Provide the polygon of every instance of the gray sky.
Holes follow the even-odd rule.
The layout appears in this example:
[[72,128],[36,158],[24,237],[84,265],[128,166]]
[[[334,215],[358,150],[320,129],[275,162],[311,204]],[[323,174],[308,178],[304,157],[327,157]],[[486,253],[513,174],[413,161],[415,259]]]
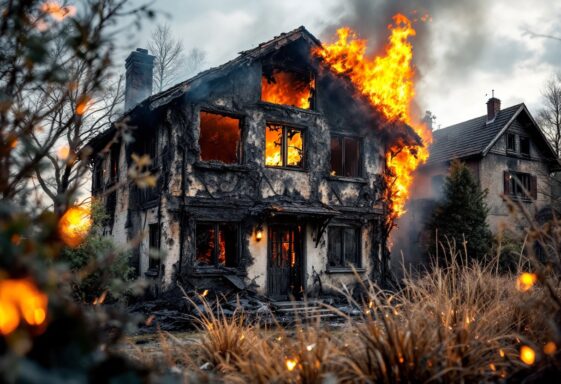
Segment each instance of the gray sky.
[[[330,41],[335,27],[349,25],[370,41],[374,51],[387,39],[386,26],[397,9],[412,18],[412,11],[427,12],[432,16],[432,22],[415,24],[418,34],[413,42],[417,74],[417,102],[422,110],[429,109],[437,116],[436,124],[442,127],[487,113],[485,103],[492,88],[504,107],[524,101],[535,115],[540,107],[542,85],[553,73],[561,70],[561,41],[535,37],[530,32],[561,37],[561,0],[326,0],[322,1],[310,0],[198,0],[158,0],[153,2],[153,8],[162,13],[154,20],[145,22],[141,31],[127,36],[123,56],[132,48],[146,46],[152,29],[159,22],[167,22],[176,36],[181,38],[186,49],[197,47],[206,50],[208,66],[215,66],[235,57],[239,51],[248,49],[279,34],[302,25],[323,41]],[[136,4],[145,3],[140,0],[132,0]]]

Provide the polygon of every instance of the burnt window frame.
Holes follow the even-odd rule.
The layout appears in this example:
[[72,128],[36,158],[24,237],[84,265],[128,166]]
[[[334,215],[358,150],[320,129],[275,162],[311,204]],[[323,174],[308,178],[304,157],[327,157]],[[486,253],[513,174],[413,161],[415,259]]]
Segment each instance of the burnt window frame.
[[[513,133],[507,133],[506,138],[506,151],[509,152],[516,152],[516,137],[517,135]],[[511,138],[512,140],[512,145],[513,143],[512,149],[509,145],[510,141]]]
[[[530,157],[531,151],[530,138],[526,136],[519,136],[519,152],[521,156]],[[523,152],[523,143],[526,143],[527,145],[527,152]]]
[[161,224],[159,223],[148,224],[149,231],[148,242],[148,250],[149,248],[148,257],[148,271],[158,274],[160,269],[161,263],[160,258],[151,257],[150,252],[159,252],[161,248]]
[[[504,171],[504,194],[512,198],[529,201],[537,199],[537,176],[526,172],[508,171]],[[515,180],[518,179],[518,182]]]
[[119,179],[119,169],[120,145],[117,143],[110,147],[109,162],[109,172],[110,182],[117,182]]
[[[331,133],[329,145],[330,145],[330,159],[329,163],[330,167],[329,176],[335,178],[360,179],[364,179],[363,155],[364,151],[363,144],[363,139],[360,137],[355,135],[343,133]],[[345,139],[350,139],[354,140],[358,142],[358,165],[357,176],[346,176],[345,173]],[[344,174],[340,175],[332,174],[332,148],[331,144],[333,139],[339,139],[341,147],[341,167]]]
[[[241,223],[236,221],[215,221],[201,220],[195,222],[194,251],[193,265],[199,270],[225,268],[236,269],[240,268],[242,238],[241,240]],[[214,250],[212,256],[212,264],[204,265],[206,264],[198,264],[198,233],[200,225],[210,226],[214,227],[215,234],[219,233],[220,227],[222,225],[231,225],[235,226],[236,236],[235,234],[236,243],[234,259],[234,266],[228,266],[227,255],[224,264],[218,264],[218,255],[217,251],[219,248],[219,236],[215,235],[214,244]]]
[[[267,121],[265,125],[264,149],[263,160],[265,167],[269,168],[280,169],[304,171],[307,169],[306,165],[307,157],[306,153],[307,149],[307,128],[296,124],[272,121]],[[281,151],[282,161],[282,165],[267,165],[266,162],[267,155],[266,150],[266,133],[269,125],[282,126],[283,131],[282,136]],[[300,131],[302,142],[302,166],[287,165],[288,154],[287,137],[287,133],[288,129],[294,129]]]
[[[356,250],[354,256],[357,262],[353,265],[356,271],[363,270],[362,243],[361,241],[362,237],[362,226],[357,224],[336,223],[328,226],[326,230],[328,239],[327,240],[327,272],[349,272],[354,269],[349,265],[349,261],[345,253],[346,246],[345,245],[345,236],[344,234],[345,230],[352,229],[355,233]],[[341,260],[339,265],[331,266],[330,262],[332,258],[330,254],[331,246],[331,234],[335,229],[341,237],[341,239],[339,243],[341,248]]]
[[[302,111],[310,111],[317,112],[317,86],[318,76],[316,71],[309,67],[305,68],[288,65],[284,65],[262,64],[261,69],[261,76],[259,84],[259,102],[284,108],[296,108]],[[276,103],[264,100],[263,95],[262,78],[266,77],[266,73],[273,73],[275,70],[287,72],[291,72],[305,76],[309,76],[314,85],[311,89],[311,94],[310,107],[306,109],[292,105]]]
[[[245,129],[246,115],[238,114],[233,112],[216,109],[205,107],[201,107],[197,113],[198,121],[198,126],[197,126],[199,137],[197,141],[197,145],[199,150],[197,163],[204,164],[219,163],[224,166],[228,167],[229,166],[244,165],[244,147],[245,137],[246,127]],[[202,160],[202,153],[200,145],[201,129],[201,114],[202,112],[219,115],[239,120],[239,124],[240,136],[237,152],[238,161],[234,163],[224,163],[218,160]]]
[[99,158],[94,162],[93,167],[92,178],[93,188],[92,188],[94,192],[97,191],[102,190],[104,186],[104,162],[103,158]]

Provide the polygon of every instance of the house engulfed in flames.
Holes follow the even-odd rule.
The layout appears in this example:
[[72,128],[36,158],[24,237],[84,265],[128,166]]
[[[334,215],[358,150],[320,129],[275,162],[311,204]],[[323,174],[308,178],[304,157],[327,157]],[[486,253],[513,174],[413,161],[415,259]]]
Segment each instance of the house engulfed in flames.
[[[107,152],[107,156],[93,156],[93,195],[104,201],[109,215],[105,229],[117,242],[126,243],[141,233],[145,234],[130,260],[139,275],[151,279],[160,290],[172,287],[178,282],[189,289],[197,290],[252,286],[259,292],[273,298],[300,297],[319,287],[355,282],[353,267],[360,275],[380,281],[388,271],[388,254],[386,245],[391,204],[388,200],[386,166],[388,149],[398,145],[419,145],[421,139],[407,124],[392,122],[344,75],[330,69],[321,56],[313,53],[322,46],[303,26],[240,54],[236,59],[206,71],[159,94],[151,95],[153,57],[139,48],[127,58],[126,120],[132,129],[132,141],[114,140],[115,127],[98,137],[91,143],[98,153]],[[143,189],[125,182],[134,155],[148,154],[152,160],[150,168],[158,177],[156,187]],[[158,248],[166,257],[151,257]]]

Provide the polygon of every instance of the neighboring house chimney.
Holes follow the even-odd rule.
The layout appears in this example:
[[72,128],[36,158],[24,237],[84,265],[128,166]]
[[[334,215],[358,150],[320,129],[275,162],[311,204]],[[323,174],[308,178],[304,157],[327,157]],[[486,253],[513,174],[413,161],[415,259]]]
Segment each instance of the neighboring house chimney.
[[425,115],[422,120],[428,128],[432,131],[433,129],[433,122],[436,117],[433,115],[431,111],[427,110],[425,113]]
[[487,102],[487,120],[488,122],[493,121],[499,112],[500,111],[501,101],[497,98],[494,97],[494,93],[493,91],[493,96]]
[[125,112],[133,108],[139,103],[148,97],[152,94],[153,72],[153,66],[154,56],[148,54],[147,49],[137,48],[136,51],[131,52],[125,62],[126,74],[125,97]]

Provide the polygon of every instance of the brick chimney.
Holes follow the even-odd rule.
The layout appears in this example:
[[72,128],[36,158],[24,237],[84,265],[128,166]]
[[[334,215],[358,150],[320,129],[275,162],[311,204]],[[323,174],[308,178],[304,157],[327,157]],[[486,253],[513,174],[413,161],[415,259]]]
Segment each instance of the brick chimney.
[[499,112],[500,111],[501,103],[500,99],[494,97],[494,94],[487,102],[487,122],[489,122],[493,121]]
[[139,103],[148,97],[152,94],[153,68],[154,56],[148,54],[147,49],[137,48],[136,51],[131,52],[127,58],[125,63],[126,73],[125,98],[125,112],[133,108]]

